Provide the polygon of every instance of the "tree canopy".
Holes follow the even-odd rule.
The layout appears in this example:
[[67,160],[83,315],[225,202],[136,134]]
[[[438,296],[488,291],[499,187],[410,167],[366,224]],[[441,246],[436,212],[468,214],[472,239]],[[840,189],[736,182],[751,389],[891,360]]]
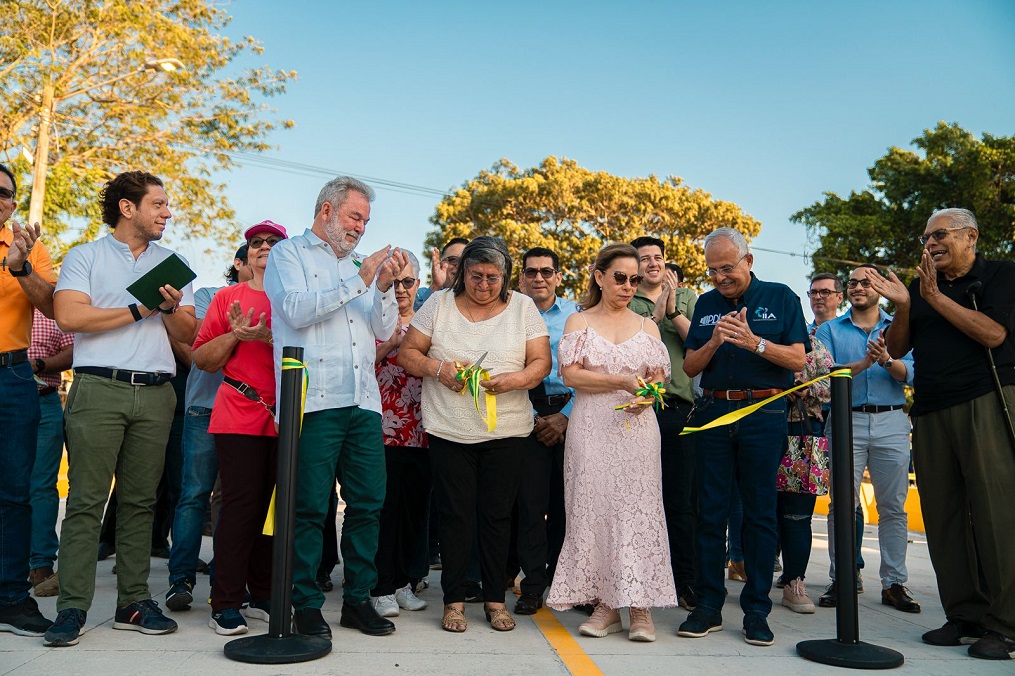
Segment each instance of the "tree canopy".
[[973,211],[979,223],[978,250],[989,258],[1012,259],[1015,246],[1015,137],[997,137],[985,133],[980,140],[957,124],[940,122],[934,129],[928,129],[912,141],[917,151],[892,147],[867,170],[872,184],[861,192],[851,192],[847,199],[826,191],[823,199],[795,213],[790,219],[805,226],[811,242],[818,245],[814,253],[813,271],[842,274],[857,263],[868,262],[893,267],[906,277],[914,275],[923,249],[916,239],[924,232],[927,220],[935,210],[948,207],[963,207]]
[[440,201],[430,221],[436,227],[426,235],[425,246],[439,248],[452,237],[498,236],[504,239],[510,250],[519,256],[527,249],[538,246],[550,248],[559,255],[564,279],[562,286],[571,296],[581,296],[589,280],[589,267],[601,247],[612,242],[628,242],[642,235],[656,236],[666,242],[666,259],[682,265],[687,283],[698,287],[707,279],[702,243],[705,236],[720,226],[731,226],[750,239],[760,232],[761,224],[733,203],[716,199],[701,189],[689,189],[678,176],[626,178],[586,169],[573,160],[548,157],[538,166],[522,170],[508,160],[501,160]]
[[[219,33],[231,20],[219,4],[206,0],[154,0],[142,4],[128,0],[23,0],[5,4],[4,23],[7,28],[0,36],[0,140],[4,160],[19,176],[19,210],[27,214],[30,172],[46,98],[50,94],[53,103],[42,228],[58,259],[72,243],[94,239],[102,225],[96,198],[103,183],[122,171],[141,168],[165,179],[179,231],[187,237],[209,236],[224,242],[235,233],[234,212],[225,197],[225,186],[211,179],[214,172],[235,167],[234,152],[258,152],[269,148],[265,138],[277,126],[292,126],[292,122],[265,119],[270,110],[263,99],[282,93],[297,73],[262,67],[242,70],[233,61],[243,54],[261,55],[262,47],[252,36],[236,42]],[[178,59],[183,67],[167,73],[159,65]],[[69,227],[86,224],[82,232],[68,241]]]

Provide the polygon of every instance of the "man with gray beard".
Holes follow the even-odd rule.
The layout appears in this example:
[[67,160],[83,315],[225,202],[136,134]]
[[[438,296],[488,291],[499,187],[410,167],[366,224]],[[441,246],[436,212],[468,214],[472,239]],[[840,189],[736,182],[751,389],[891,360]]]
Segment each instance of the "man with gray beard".
[[323,527],[337,472],[346,506],[341,545],[345,575],[341,624],[373,636],[393,633],[394,624],[378,615],[370,601],[370,591],[377,583],[375,560],[379,531],[379,516],[385,494],[386,478],[379,389],[375,376],[375,339],[388,339],[397,325],[398,311],[392,286],[395,275],[409,263],[405,254],[388,246],[366,257],[354,251],[369,221],[373,189],[352,177],[339,177],[327,183],[317,197],[313,227],[272,247],[263,282],[272,307],[276,384],[281,382],[282,346],[302,346],[309,375],[299,449],[293,585],[294,620],[299,633],[331,638],[331,629],[320,612],[325,597],[315,581],[322,550]]

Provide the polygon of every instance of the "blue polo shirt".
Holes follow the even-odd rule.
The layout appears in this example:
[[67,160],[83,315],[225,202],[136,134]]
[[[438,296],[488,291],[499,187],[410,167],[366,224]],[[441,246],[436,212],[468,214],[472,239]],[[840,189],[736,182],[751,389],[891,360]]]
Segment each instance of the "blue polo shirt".
[[[866,346],[869,339],[875,339],[886,331],[891,324],[892,318],[884,309],[879,309],[879,320],[869,335],[853,321],[852,311],[822,324],[817,330],[816,338],[826,346],[837,364],[847,364],[862,359],[866,353]],[[895,380],[884,367],[876,364],[852,376],[852,406],[875,405],[899,405],[905,403],[905,394],[902,382]],[[911,352],[899,360],[906,365],[906,377],[905,384],[912,385],[914,377],[913,357]]]
[[[715,326],[722,316],[747,308],[747,322],[752,332],[770,343],[785,345],[800,343],[810,352],[809,336],[799,297],[785,284],[760,281],[752,271],[750,285],[736,304],[722,296],[718,290],[709,291],[698,298],[685,343],[687,349],[699,349],[711,339]],[[709,390],[787,388],[793,386],[794,372],[779,366],[754,353],[725,342],[719,348],[701,374],[701,387]]]
[[[579,310],[577,303],[568,299],[557,297],[553,305],[545,311],[540,310],[540,314],[546,324],[550,340],[552,367],[550,374],[543,381],[547,396],[554,396],[574,393],[573,389],[566,387],[559,373],[558,358],[558,350],[564,327],[568,317]],[[560,412],[570,418],[574,400],[568,402]]]

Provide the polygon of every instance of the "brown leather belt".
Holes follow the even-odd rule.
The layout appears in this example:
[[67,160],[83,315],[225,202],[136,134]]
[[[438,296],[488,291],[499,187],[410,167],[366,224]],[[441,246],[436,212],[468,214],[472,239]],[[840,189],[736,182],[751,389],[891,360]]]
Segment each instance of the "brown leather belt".
[[764,399],[783,392],[783,389],[777,388],[771,388],[767,389],[726,390],[717,390],[703,389],[704,396],[725,400],[736,401],[756,399]]
[[28,361],[27,353],[27,349],[23,349],[0,353],[0,368],[12,367],[21,363]]

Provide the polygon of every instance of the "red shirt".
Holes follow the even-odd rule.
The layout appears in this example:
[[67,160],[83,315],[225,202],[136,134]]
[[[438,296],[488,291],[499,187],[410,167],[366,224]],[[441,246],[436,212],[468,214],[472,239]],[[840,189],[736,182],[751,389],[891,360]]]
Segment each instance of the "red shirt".
[[[224,382],[219,388],[212,411],[209,427],[209,433],[277,436],[272,415],[262,404],[248,399],[231,386]],[[202,326],[193,345],[195,349],[215,338],[231,331],[229,320],[229,308],[237,300],[246,315],[253,308],[252,324],[256,325],[262,312],[266,315],[266,324],[270,329],[270,303],[264,291],[253,290],[245,282],[220,289],[211,301]],[[226,377],[241,381],[254,388],[268,407],[275,404],[275,384],[272,346],[262,341],[239,341],[222,370]]]
[[[427,448],[427,437],[421,423],[422,380],[407,373],[397,363],[398,349],[396,348],[375,365],[382,405],[382,427],[385,445],[406,447]],[[404,337],[409,325],[402,325],[399,329]],[[378,345],[384,341],[377,340]]]

